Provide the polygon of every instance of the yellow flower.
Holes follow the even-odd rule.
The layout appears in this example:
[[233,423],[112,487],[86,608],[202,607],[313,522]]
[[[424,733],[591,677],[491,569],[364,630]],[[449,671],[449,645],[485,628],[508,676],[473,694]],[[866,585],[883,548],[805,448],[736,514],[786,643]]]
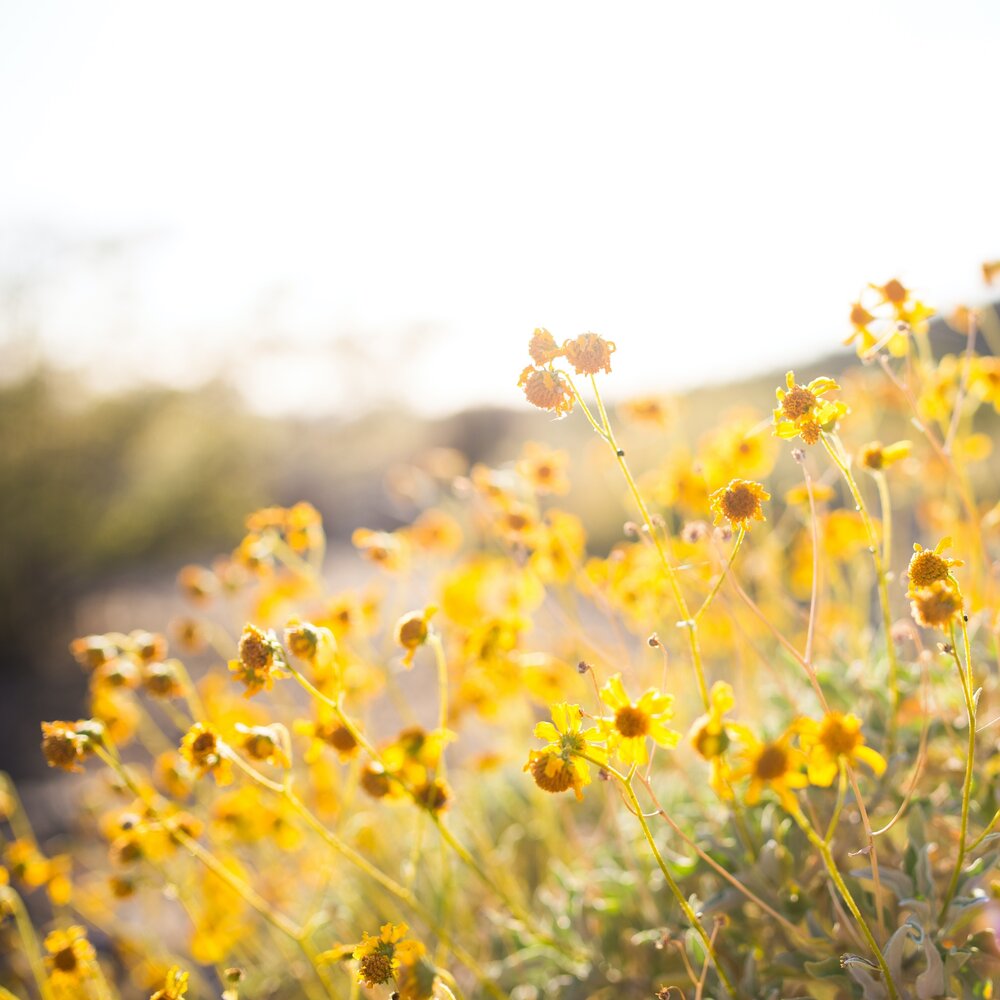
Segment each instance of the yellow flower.
[[812,444],[819,440],[820,433],[824,430],[832,429],[836,422],[848,412],[848,407],[843,402],[820,399],[826,393],[841,388],[832,378],[824,377],[814,379],[806,385],[796,384],[793,371],[786,373],[786,389],[778,388],[776,392],[778,406],[773,412],[774,434],[782,438],[792,438],[799,436],[807,444]]
[[363,932],[363,941],[353,950],[352,957],[359,962],[358,982],[370,988],[385,984],[398,975],[402,966],[415,963],[425,951],[418,941],[403,939],[408,929],[406,924],[385,923],[380,929],[380,935],[375,938]]
[[68,771],[83,771],[78,762],[84,758],[87,741],[82,738],[72,723],[56,721],[51,723],[41,722],[43,737],[41,746],[43,754],[49,767],[58,767]]
[[710,763],[710,784],[714,792],[723,800],[732,799],[731,778],[731,769],[725,756],[734,739],[753,740],[743,725],[727,720],[723,717],[736,705],[733,690],[727,682],[717,681],[711,686],[709,711],[694,722],[689,733],[689,740],[695,751]]
[[232,764],[225,756],[225,745],[218,733],[212,726],[196,722],[183,737],[180,750],[182,756],[202,777],[209,773],[213,775],[218,785],[228,785],[233,779]]
[[914,543],[914,554],[911,558],[907,572],[911,591],[928,587],[937,582],[947,580],[953,567],[962,566],[962,561],[943,556],[942,552],[951,545],[951,538],[947,537],[940,540],[933,550],[924,549],[919,543]]
[[732,771],[732,780],[738,780],[748,776],[750,782],[746,795],[746,803],[751,806],[757,804],[764,788],[770,788],[778,797],[784,808],[790,812],[798,812],[798,803],[793,790],[807,787],[809,783],[807,776],[801,771],[806,761],[805,754],[790,745],[795,726],[773,741],[762,742],[750,737],[741,755],[743,763]]
[[262,690],[270,690],[273,685],[274,679],[289,676],[283,668],[285,664],[284,652],[273,632],[261,630],[257,626],[248,623],[244,628],[238,644],[239,658],[229,662],[229,669],[234,672],[246,687],[246,697],[251,697]]
[[319,710],[319,718],[315,722],[303,719],[297,720],[292,724],[295,732],[310,739],[310,744],[303,756],[304,761],[310,764],[319,759],[325,746],[329,746],[336,750],[341,761],[345,761],[358,754],[359,745],[351,730],[340,721],[332,711],[321,706]]
[[727,486],[715,491],[710,497],[710,509],[715,515],[715,524],[719,525],[725,520],[734,528],[748,529],[750,519],[765,521],[760,502],[770,499],[770,494],[766,492],[760,484],[742,479],[733,479]]
[[860,464],[871,471],[879,471],[909,456],[912,450],[912,443],[906,439],[884,447],[881,442],[877,441],[870,442],[863,447],[859,456]]
[[583,712],[579,705],[556,703],[551,706],[552,722],[538,722],[533,733],[538,739],[549,740],[548,745],[541,750],[532,750],[523,769],[530,772],[537,785],[545,791],[557,793],[573,788],[577,799],[582,799],[582,790],[591,780],[589,763],[578,755],[585,754],[595,763],[602,766],[607,763],[606,751],[594,743],[603,739],[597,727],[582,729]]
[[820,722],[810,719],[801,720],[799,727],[801,745],[808,758],[807,771],[810,783],[819,786],[829,786],[837,776],[841,762],[851,765],[858,761],[868,765],[877,777],[886,770],[886,761],[878,752],[865,744],[865,739],[861,731],[861,720],[853,714],[844,715],[838,712],[828,712]]
[[566,473],[569,462],[569,455],[565,452],[534,441],[527,441],[523,447],[522,456],[515,465],[517,473],[538,495],[563,495],[570,491],[570,483]]
[[87,940],[84,928],[78,925],[73,925],[65,930],[55,930],[46,937],[44,944],[49,954],[46,959],[50,972],[50,980],[52,985],[58,988],[78,987],[91,975],[95,952],[92,946]]
[[650,687],[635,703],[630,700],[625,690],[620,674],[614,674],[601,689],[601,700],[616,712],[613,717],[600,719],[602,729],[606,732],[609,752],[613,751],[623,763],[642,765],[648,761],[646,738],[651,738],[662,747],[675,747],[679,741],[681,735],[665,725],[672,716],[673,697]]
[[172,967],[166,975],[164,986],[151,995],[150,1000],[185,1000],[188,986],[188,973],[184,972],[177,967]]
[[238,722],[235,727],[241,738],[240,747],[253,761],[269,763],[274,766],[286,768],[290,766],[289,758],[282,745],[282,729],[277,724],[266,726],[248,726]]

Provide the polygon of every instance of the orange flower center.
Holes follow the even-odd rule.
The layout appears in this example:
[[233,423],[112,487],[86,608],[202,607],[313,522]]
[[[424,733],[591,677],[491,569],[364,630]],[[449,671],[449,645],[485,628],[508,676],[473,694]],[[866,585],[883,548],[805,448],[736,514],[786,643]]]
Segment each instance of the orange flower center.
[[910,583],[915,587],[925,587],[948,576],[949,568],[947,561],[931,550],[923,550],[912,557],[909,568]]
[[835,718],[825,720],[820,736],[820,741],[824,748],[834,757],[843,756],[849,756],[859,744],[861,739],[860,732],[854,728],[847,726],[841,719]]
[[360,966],[359,970],[366,982],[373,984],[385,984],[392,976],[392,964],[389,956],[379,950],[371,954],[365,955],[360,961]]
[[546,792],[559,793],[565,791],[573,785],[573,774],[571,768],[564,761],[559,760],[558,766],[549,774],[549,762],[557,758],[549,754],[543,754],[534,760],[531,765],[531,774],[536,784]]
[[725,516],[731,521],[744,521],[753,516],[760,508],[759,500],[752,490],[743,484],[733,489],[727,489],[721,501],[721,508]]

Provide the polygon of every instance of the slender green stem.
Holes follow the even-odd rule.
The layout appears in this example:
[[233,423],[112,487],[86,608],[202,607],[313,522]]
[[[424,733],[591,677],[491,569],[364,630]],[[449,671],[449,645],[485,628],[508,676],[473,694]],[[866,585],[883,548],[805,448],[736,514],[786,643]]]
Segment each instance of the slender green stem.
[[719,960],[713,941],[668,869],[656,843],[631,782],[632,774],[627,777],[608,764],[603,763],[583,754],[576,755],[601,768],[617,780],[627,797],[630,809],[639,821],[644,836],[671,892],[691,926],[698,935],[723,985],[732,997],[738,997],[735,987]]
[[844,803],[846,795],[847,783],[847,776],[842,760],[839,767],[838,788],[836,804],[824,837],[824,843],[829,845],[836,830]]
[[971,843],[966,847],[966,853],[970,852],[980,845],[991,832],[1000,820],[1000,810],[997,810],[990,821],[986,826],[981,834]]
[[855,919],[878,964],[883,976],[890,1000],[899,1000],[899,993],[890,970],[869,926],[841,875],[828,845],[817,833],[801,810],[796,808],[791,814],[811,843],[820,854],[829,875],[842,898]]
[[954,625],[951,626],[951,642],[950,647],[961,677],[968,722],[968,743],[965,773],[963,782],[959,845],[953,872],[941,906],[939,921],[943,923],[949,906],[955,895],[968,848],[966,842],[974,765],[976,730],[976,709],[973,696],[971,653],[967,627],[963,618],[962,625],[966,663],[964,673],[957,649]]
[[742,524],[738,531],[732,550],[724,568],[710,592],[694,615],[692,619],[696,622],[713,601],[727,575],[734,563],[746,533],[746,528]]
[[607,442],[613,453],[650,537],[655,547],[673,597],[687,633],[692,662],[696,675],[700,695],[706,712],[710,706],[709,694],[705,679],[696,622],[692,618],[675,570],[668,556],[662,540],[653,522],[641,493],[625,459],[625,453],[619,446],[612,430],[595,378],[591,375],[591,382],[601,418],[601,425],[597,424],[571,381],[570,385],[576,399],[599,435]]
[[9,887],[0,887],[0,904],[5,904],[14,915],[16,925],[35,981],[43,1000],[53,1000],[53,996],[45,970],[40,947],[32,924],[20,895]]
[[823,432],[821,436],[826,451],[843,476],[860,515],[866,532],[875,569],[888,658],[891,707],[887,736],[887,742],[890,754],[894,746],[897,715],[900,701],[898,678],[898,663],[892,635],[892,622],[885,565],[881,556],[879,539],[863,498],[851,470],[849,461],[843,454],[843,448],[836,434]]

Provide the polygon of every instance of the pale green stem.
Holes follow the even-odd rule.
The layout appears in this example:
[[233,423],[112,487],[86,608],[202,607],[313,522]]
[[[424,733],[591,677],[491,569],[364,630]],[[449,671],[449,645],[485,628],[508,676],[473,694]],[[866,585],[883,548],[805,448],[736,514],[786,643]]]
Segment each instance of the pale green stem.
[[824,843],[829,845],[836,830],[846,796],[847,780],[846,772],[842,760],[839,767],[837,800],[835,807],[827,828],[824,838]]
[[885,567],[880,552],[879,540],[863,498],[851,471],[849,461],[842,454],[843,448],[836,434],[821,433],[821,437],[827,453],[844,477],[864,525],[876,574],[889,666],[889,683],[891,703],[887,740],[890,754],[894,746],[896,722],[900,699],[898,680],[898,663],[892,635],[892,621]]
[[700,695],[706,712],[710,707],[709,694],[705,679],[697,630],[697,624],[692,618],[675,570],[669,558],[633,476],[625,459],[625,454],[616,441],[595,378],[591,375],[591,382],[602,420],[602,426],[598,425],[583,402],[582,398],[570,380],[570,385],[574,395],[597,432],[607,442],[613,453],[650,537],[655,547],[673,597],[687,633],[692,663],[695,671]]
[[951,626],[951,650],[963,682],[962,685],[968,720],[968,741],[966,765],[963,783],[959,843],[955,866],[940,911],[939,921],[943,922],[950,904],[956,893],[962,869],[968,848],[966,842],[974,764],[976,729],[976,709],[973,697],[971,652],[967,629],[963,617],[962,626],[966,662],[964,673],[956,646],[954,625]]
[[722,584],[734,563],[746,533],[745,526],[741,525],[739,529],[729,558],[723,570],[709,594],[694,615],[692,619],[696,622],[714,600]]
[[19,894],[9,887],[1,887],[0,892],[0,901],[5,902],[13,913],[18,931],[35,981],[43,1000],[53,1000],[53,996],[45,970],[40,947],[32,924]]
[[644,836],[671,892],[692,928],[696,932],[724,987],[734,999],[738,995],[727,973],[721,964],[711,938],[670,872],[658,848],[631,782],[631,775],[627,778],[613,767],[581,753],[576,755],[605,771],[617,780],[627,796],[631,811],[639,821]]
[[810,842],[820,854],[829,875],[842,898],[855,919],[878,964],[883,976],[890,1000],[899,1000],[899,993],[890,970],[869,926],[842,877],[828,845],[816,832],[800,809],[796,808],[791,814]]

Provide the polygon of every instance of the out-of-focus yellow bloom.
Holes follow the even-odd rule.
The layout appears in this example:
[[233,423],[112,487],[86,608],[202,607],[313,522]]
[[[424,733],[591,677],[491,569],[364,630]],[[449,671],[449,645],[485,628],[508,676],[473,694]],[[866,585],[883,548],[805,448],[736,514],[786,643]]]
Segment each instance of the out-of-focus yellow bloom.
[[96,955],[92,945],[88,942],[84,928],[78,925],[72,925],[66,929],[53,931],[45,939],[45,947],[47,952],[46,963],[50,971],[50,982],[53,987],[62,990],[79,990],[94,973],[93,965]]
[[184,1000],[187,994],[189,975],[177,967],[172,967],[167,973],[163,987],[151,995],[150,1000]]
[[676,405],[671,398],[660,396],[644,396],[630,399],[619,404],[618,410],[624,418],[636,423],[643,423],[661,427],[665,426],[676,413]]
[[224,785],[231,783],[233,778],[232,763],[225,755],[225,745],[217,731],[207,724],[195,723],[183,737],[180,750],[182,756],[202,777],[211,772],[217,784]]
[[734,479],[727,486],[713,492],[709,499],[710,510],[715,514],[715,524],[720,525],[726,520],[732,528],[748,529],[750,520],[765,521],[761,503],[771,498],[760,484],[746,480]]
[[430,632],[430,620],[437,611],[437,607],[432,604],[423,609],[409,612],[403,615],[398,621],[395,628],[395,642],[406,651],[402,661],[407,668],[412,667],[415,654],[418,649],[427,642]]
[[679,741],[681,734],[665,725],[672,716],[673,697],[650,687],[635,703],[627,695],[620,673],[616,673],[603,686],[600,693],[601,699],[614,713],[613,717],[600,719],[601,728],[606,735],[608,752],[613,753],[626,765],[636,764],[641,765],[648,762],[647,737],[662,747],[675,747]]
[[351,541],[364,558],[390,572],[400,572],[408,567],[411,555],[409,542],[404,534],[397,532],[374,531],[366,528],[358,528],[352,533]]
[[325,747],[331,747],[337,752],[341,761],[345,761],[358,754],[359,746],[355,737],[347,726],[329,709],[321,705],[317,721],[300,719],[295,721],[293,728],[295,732],[308,738],[310,742],[303,759],[310,764],[319,759]]
[[567,471],[569,464],[569,456],[565,451],[553,448],[535,441],[528,441],[524,445],[520,459],[516,462],[516,472],[531,488],[537,495],[564,495],[569,491],[570,487]]
[[531,554],[529,560],[529,566],[542,582],[564,584],[570,581],[582,563],[586,547],[586,533],[581,519],[574,514],[553,508],[546,512],[544,522],[537,526],[530,541]]
[[607,754],[604,748],[595,744],[603,741],[604,736],[597,727],[582,728],[583,714],[579,705],[558,703],[551,706],[552,722],[539,722],[534,729],[535,738],[549,741],[543,749],[530,751],[528,760],[523,769],[530,772],[536,784],[546,792],[559,793],[572,788],[578,800],[582,798],[582,789],[591,782],[589,763],[578,755],[585,754],[597,765],[607,764]]
[[809,783],[808,777],[803,771],[806,761],[805,754],[791,745],[791,738],[795,729],[794,725],[781,736],[771,742],[763,742],[751,737],[741,752],[742,763],[732,771],[732,780],[749,779],[749,785],[746,795],[746,803],[752,806],[758,802],[764,789],[768,788],[776,794],[786,810],[790,812],[798,812],[798,804],[793,790],[807,787]]
[[[785,502],[790,505],[809,507],[809,490],[804,482],[786,491],[784,496]],[[831,486],[820,481],[811,483],[813,502],[817,505],[828,502],[836,496],[836,490]]]
[[883,756],[866,744],[861,729],[861,720],[855,715],[836,712],[827,712],[821,721],[806,719],[799,721],[800,743],[807,756],[807,772],[810,783],[819,786],[829,786],[837,776],[841,763],[851,765],[859,761],[869,766],[876,776],[883,774],[887,765]]
[[449,556],[458,551],[463,541],[462,529],[456,519],[440,509],[431,508],[422,512],[405,531],[405,535],[416,549],[428,556]]
[[912,589],[908,592],[911,602],[911,611],[915,621],[923,627],[947,629],[963,611],[963,601],[961,593],[951,581],[939,580],[927,586]]
[[694,721],[689,733],[689,740],[695,751],[710,763],[710,784],[714,792],[723,800],[730,800],[733,795],[731,784],[732,770],[726,755],[734,739],[752,743],[753,737],[744,725],[724,718],[735,706],[734,690],[727,682],[716,681],[711,688],[709,712]]
[[859,461],[862,466],[871,471],[880,471],[909,456],[912,450],[912,441],[903,440],[884,447],[880,441],[874,441],[863,446],[859,454]]

